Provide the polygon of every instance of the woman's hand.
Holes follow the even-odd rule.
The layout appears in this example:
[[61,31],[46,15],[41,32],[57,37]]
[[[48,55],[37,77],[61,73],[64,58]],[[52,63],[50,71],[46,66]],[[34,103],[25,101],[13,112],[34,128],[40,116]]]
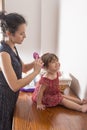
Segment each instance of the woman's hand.
[[41,110],[45,110],[46,106],[42,104],[38,104],[37,107],[37,109]]
[[39,58],[40,59],[36,59],[34,63],[34,71],[38,73],[37,74],[39,73],[43,65],[43,63],[41,59]]

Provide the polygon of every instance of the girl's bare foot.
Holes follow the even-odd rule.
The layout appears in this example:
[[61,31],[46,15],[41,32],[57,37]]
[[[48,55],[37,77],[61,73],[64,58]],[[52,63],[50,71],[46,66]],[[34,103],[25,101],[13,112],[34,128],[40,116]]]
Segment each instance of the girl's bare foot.
[[82,107],[82,112],[85,112],[83,113],[87,112],[87,104],[84,104]]
[[82,102],[82,104],[87,104],[87,99],[83,99]]

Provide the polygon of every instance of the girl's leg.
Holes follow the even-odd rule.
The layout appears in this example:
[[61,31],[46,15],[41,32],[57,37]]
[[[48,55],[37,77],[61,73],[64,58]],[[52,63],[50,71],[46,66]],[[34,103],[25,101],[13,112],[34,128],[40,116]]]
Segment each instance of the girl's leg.
[[85,105],[80,105],[68,99],[64,98],[63,99],[61,103],[61,105],[62,105],[70,109],[79,111],[84,112],[86,112],[87,110],[87,104]]
[[63,97],[76,103],[82,105],[84,103],[78,98],[66,95],[62,95]]

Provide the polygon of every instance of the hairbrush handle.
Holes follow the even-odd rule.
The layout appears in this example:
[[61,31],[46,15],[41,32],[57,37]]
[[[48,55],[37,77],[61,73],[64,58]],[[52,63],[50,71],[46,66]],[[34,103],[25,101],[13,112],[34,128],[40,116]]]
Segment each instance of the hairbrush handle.
[[36,52],[33,53],[33,58],[36,59],[40,58],[39,54]]
[[[36,59],[40,58],[39,54],[36,52],[33,53],[33,58]],[[43,69],[43,66],[42,67]]]

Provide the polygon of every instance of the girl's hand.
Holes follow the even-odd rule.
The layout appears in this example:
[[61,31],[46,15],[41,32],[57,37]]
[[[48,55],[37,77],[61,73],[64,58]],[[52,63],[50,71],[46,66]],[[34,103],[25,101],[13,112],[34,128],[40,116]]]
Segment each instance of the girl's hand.
[[42,104],[38,104],[40,105],[37,105],[37,109],[41,110],[45,110],[46,106]]

